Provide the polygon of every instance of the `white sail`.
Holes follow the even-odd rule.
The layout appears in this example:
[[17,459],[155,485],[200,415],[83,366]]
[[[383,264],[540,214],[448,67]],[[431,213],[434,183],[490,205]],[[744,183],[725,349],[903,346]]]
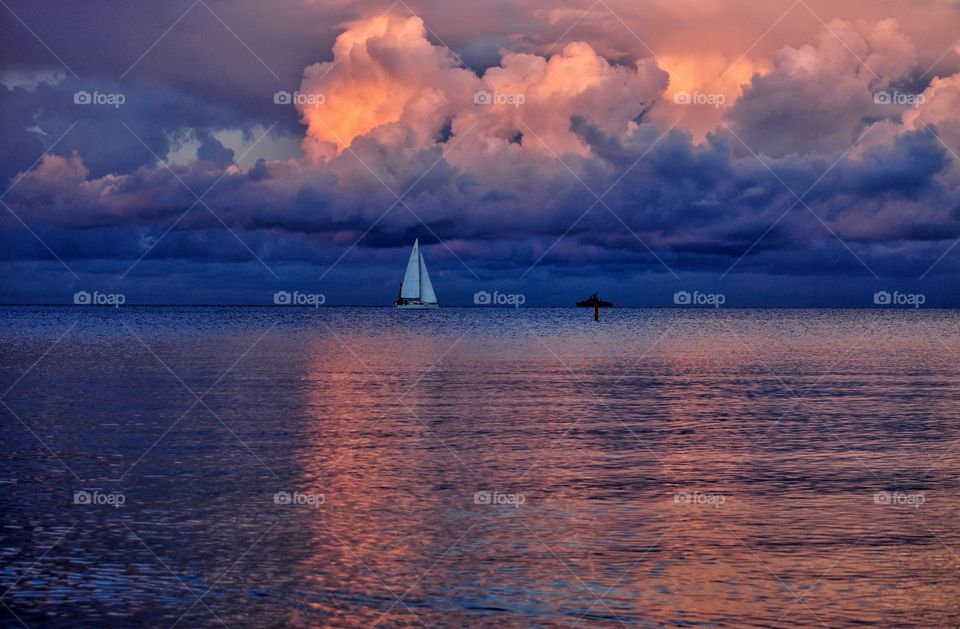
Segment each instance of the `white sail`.
[[431,282],[419,244],[418,238],[413,246],[406,270],[399,297],[395,303],[396,308],[409,309],[435,309],[439,307],[438,301]]
[[435,293],[422,255],[419,255],[419,268],[421,293],[420,298],[423,303],[433,304],[437,303],[437,298]]
[[[421,299],[421,284],[420,279],[422,264],[419,246],[419,240],[417,239],[414,244],[408,263],[402,285],[401,295],[402,299],[415,300]],[[436,301],[431,285],[430,293],[433,297],[433,301]],[[427,281],[429,286],[429,277]]]

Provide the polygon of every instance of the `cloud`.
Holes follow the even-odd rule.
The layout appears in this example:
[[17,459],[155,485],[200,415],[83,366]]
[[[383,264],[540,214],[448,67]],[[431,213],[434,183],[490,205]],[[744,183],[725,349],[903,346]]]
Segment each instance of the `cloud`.
[[197,152],[197,159],[211,162],[222,168],[226,168],[234,163],[234,151],[225,147],[215,136],[208,132],[201,135],[199,139],[200,143]]
[[[482,89],[495,97],[499,95],[505,104],[467,110],[467,120],[470,113],[480,114],[486,135],[507,139],[514,132],[532,135],[525,143],[525,147],[562,155],[568,153],[586,154],[586,147],[570,129],[570,122],[575,115],[588,118],[604,132],[618,134],[626,133],[631,123],[648,111],[667,85],[669,76],[651,60],[639,60],[634,67],[612,65],[587,43],[571,43],[562,47],[559,52],[548,59],[529,54],[506,54],[499,67],[490,68],[483,74]],[[523,96],[523,103],[511,107],[509,98]]]
[[[422,18],[391,16],[349,21],[331,45],[332,59],[305,65],[296,110],[302,120],[302,155],[233,163],[241,152],[224,135],[268,126],[261,117],[169,87],[104,85],[129,91],[122,112],[91,108],[78,111],[69,99],[78,82],[21,81],[7,90],[12,98],[10,133],[35,156],[77,115],[84,116],[75,130],[30,173],[25,157],[9,162],[9,180],[23,176],[5,201],[65,254],[81,259],[132,260],[154,244],[149,259],[250,261],[252,251],[271,264],[330,264],[360,239],[355,251],[371,257],[420,237],[445,241],[433,255],[456,265],[452,252],[469,263],[518,275],[533,264],[574,269],[593,264],[621,274],[670,270],[725,271],[746,252],[735,271],[775,274],[863,273],[863,267],[835,234],[878,268],[901,275],[937,258],[960,227],[956,166],[947,147],[960,143],[958,74],[921,82],[920,55],[896,21],[828,23],[811,45],[782,46],[768,62],[749,60],[731,74],[742,86],[723,81],[704,87],[727,91],[729,108],[711,112],[728,124],[690,130],[683,122],[669,131],[683,111],[668,97],[676,88],[705,81],[687,57],[615,59],[602,53],[610,42],[563,41],[544,53],[502,50],[494,66],[466,68],[450,48],[433,41]],[[3,222],[6,259],[49,257],[9,215]],[[875,90],[904,90],[917,82],[925,100],[919,107],[876,104]],[[711,70],[725,66],[729,56],[717,56],[709,63]],[[211,188],[201,207],[187,188],[199,193]],[[120,125],[121,120],[141,137],[149,150]],[[45,135],[25,134],[27,125],[43,128]],[[843,155],[870,128],[863,145]],[[292,112],[271,103],[269,113]],[[793,196],[808,191],[803,207]]]
[[385,145],[420,150],[434,145],[444,125],[454,119],[453,133],[472,131],[467,146],[475,149],[494,145],[501,149],[518,134],[531,136],[525,144],[528,149],[561,154],[569,152],[584,153],[585,148],[568,128],[572,115],[588,116],[606,132],[626,132],[629,123],[646,112],[666,86],[669,77],[650,60],[640,60],[634,68],[612,65],[586,43],[569,43],[548,59],[537,55],[506,53],[498,66],[487,69],[481,77],[460,66],[457,57],[444,47],[431,44],[421,18],[380,17],[353,23],[333,44],[334,60],[312,65],[306,69],[299,93],[315,97],[297,107],[307,127],[303,153],[314,159],[328,159],[344,150],[358,137],[368,136]]
[[[358,137],[374,132],[386,141],[409,141],[421,147],[434,136],[445,118],[453,113],[452,96],[458,92],[461,99],[465,99],[476,79],[470,71],[457,67],[458,61],[450,51],[433,45],[427,40],[423,22],[418,16],[405,19],[386,16],[353,23],[333,44],[333,61],[311,65],[305,69],[300,92],[322,98],[323,105],[304,104],[297,107],[307,128],[303,151],[309,158],[318,159],[331,157],[331,151],[341,152]],[[401,131],[395,125],[402,122],[404,139],[397,136]]]
[[[960,86],[960,73],[945,78],[935,77],[923,93],[924,103],[920,108],[908,108],[903,115],[903,126],[908,129],[923,129],[931,126],[948,149],[952,150],[951,156],[955,158],[960,154]],[[955,159],[953,185],[960,185],[960,159]]]
[[872,120],[892,113],[891,108],[883,109],[874,102],[874,93],[902,81],[916,62],[916,50],[899,31],[895,20],[883,20],[865,35],[849,23],[834,20],[818,35],[818,45],[805,45],[798,48],[786,46],[774,55],[772,72],[755,75],[728,115],[736,134],[754,151],[775,156],[798,152],[846,150],[851,147]]

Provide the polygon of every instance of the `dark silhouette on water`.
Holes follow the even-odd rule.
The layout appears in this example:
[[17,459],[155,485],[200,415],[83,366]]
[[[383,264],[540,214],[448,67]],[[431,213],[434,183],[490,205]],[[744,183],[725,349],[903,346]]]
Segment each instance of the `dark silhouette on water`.
[[611,302],[602,300],[596,291],[591,297],[585,300],[576,302],[576,307],[587,308],[592,307],[607,308],[611,308],[615,305]]

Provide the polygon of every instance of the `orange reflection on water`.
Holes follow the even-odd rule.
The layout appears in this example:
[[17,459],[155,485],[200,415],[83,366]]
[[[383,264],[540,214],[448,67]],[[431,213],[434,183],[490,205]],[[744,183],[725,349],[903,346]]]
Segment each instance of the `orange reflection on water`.
[[[536,618],[595,626],[628,622],[803,626],[880,622],[922,600],[930,606],[929,620],[941,622],[957,612],[949,597],[959,594],[955,560],[935,538],[956,540],[956,507],[945,508],[945,495],[927,488],[928,503],[918,510],[874,503],[874,493],[888,484],[909,483],[903,453],[922,454],[915,440],[880,449],[884,400],[875,387],[876,372],[891,366],[861,352],[840,366],[839,359],[856,348],[850,339],[780,334],[775,330],[729,333],[716,326],[675,335],[647,356],[614,339],[577,336],[526,341],[516,338],[468,338],[449,351],[457,337],[382,333],[342,339],[364,362],[327,334],[314,338],[303,386],[308,443],[302,454],[302,485],[322,487],[329,500],[319,512],[296,513],[297,526],[307,529],[315,551],[294,568],[310,591],[321,593],[312,612],[346,624],[467,622],[486,612],[503,625],[527,626]],[[475,491],[524,494],[522,507],[474,504]],[[943,366],[942,358],[909,359],[919,379]],[[677,501],[677,494],[723,496],[722,504]],[[955,388],[956,372],[937,385]],[[949,408],[936,399],[930,408]]]

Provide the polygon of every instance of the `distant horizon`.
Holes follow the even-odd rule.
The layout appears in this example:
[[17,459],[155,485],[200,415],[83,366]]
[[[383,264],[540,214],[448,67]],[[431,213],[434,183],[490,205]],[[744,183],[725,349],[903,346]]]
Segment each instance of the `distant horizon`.
[[[68,303],[0,303],[0,307],[58,307],[97,310],[119,310],[131,308],[174,308],[178,307],[219,308],[266,308],[282,310],[319,310],[335,308],[374,308],[397,309],[391,304],[382,305],[374,304],[333,304],[316,307],[311,306],[243,303],[222,304],[210,303],[149,303],[127,304],[117,307],[105,305],[101,306],[91,306]],[[916,308],[908,306],[894,307],[878,305],[864,306],[725,306],[717,308],[708,306],[654,305],[616,305],[601,309],[601,313],[610,310],[665,310],[690,311],[769,310],[853,310],[876,311],[947,311],[960,310],[960,307],[945,307],[941,306]],[[520,307],[472,305],[445,305],[441,303],[439,309],[502,310],[533,310],[540,309],[593,311],[587,307],[555,305],[525,305]]]

